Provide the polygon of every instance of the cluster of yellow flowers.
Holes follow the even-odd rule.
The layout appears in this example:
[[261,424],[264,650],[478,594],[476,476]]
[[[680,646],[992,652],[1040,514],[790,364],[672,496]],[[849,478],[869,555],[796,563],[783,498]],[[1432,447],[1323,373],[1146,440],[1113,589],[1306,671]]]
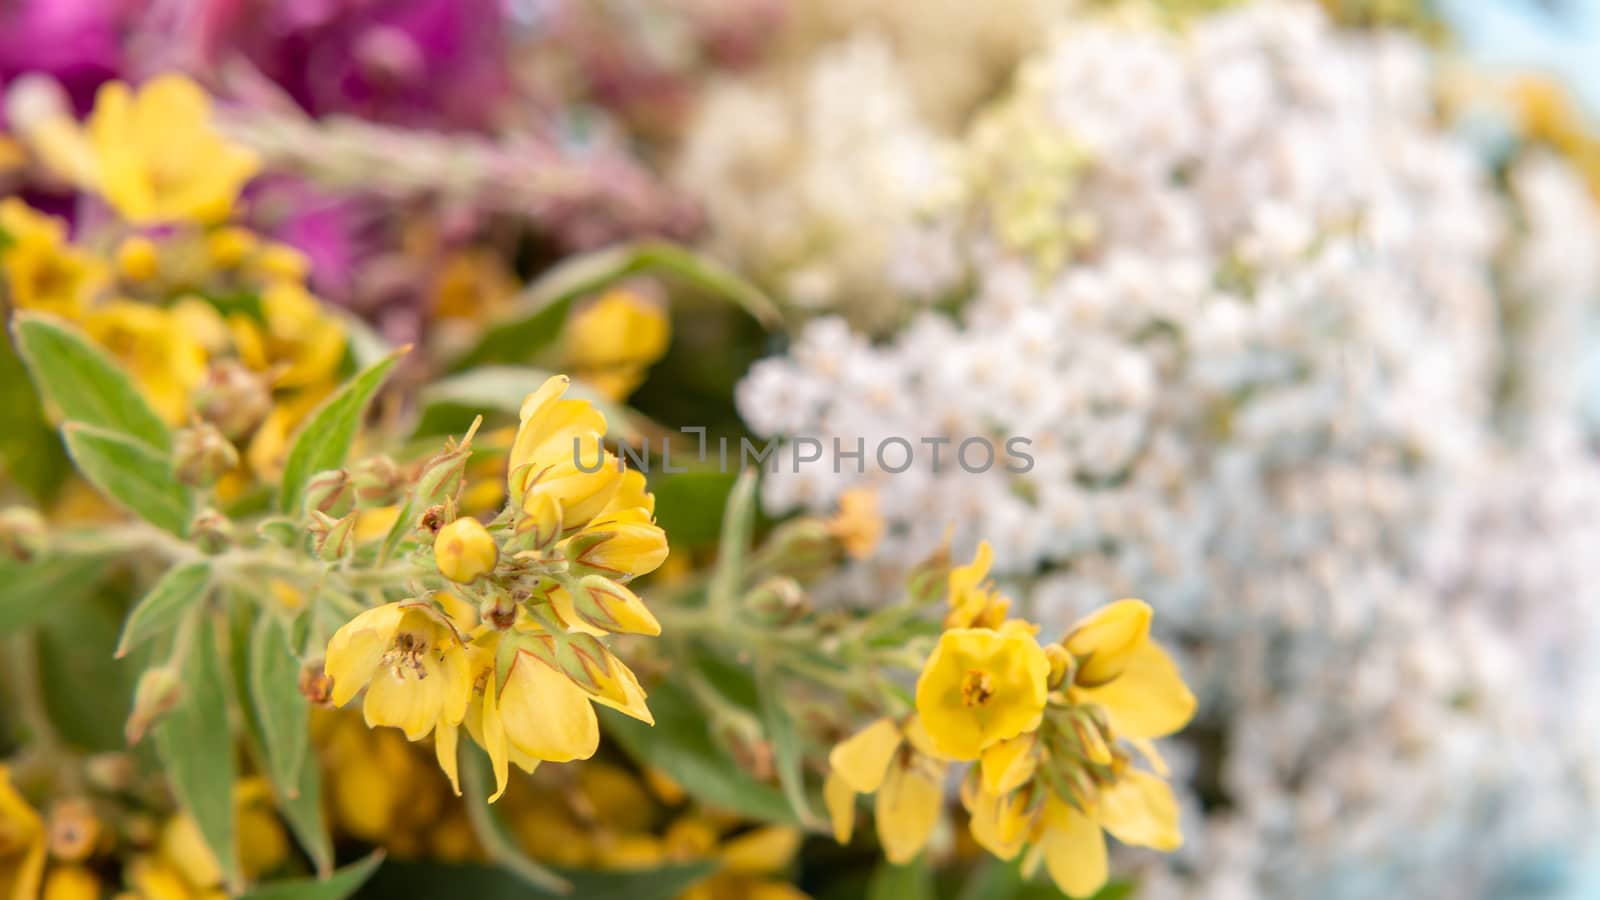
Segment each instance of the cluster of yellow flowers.
[[[974,840],[1000,858],[1014,859],[1027,847],[1024,868],[1031,872],[1042,863],[1059,888],[1075,896],[1093,894],[1107,881],[1107,852],[1102,830],[1129,844],[1171,851],[1181,844],[1176,799],[1163,779],[1168,770],[1150,740],[1175,733],[1192,718],[1196,704],[1170,657],[1149,636],[1151,609],[1139,600],[1118,600],[1080,621],[1057,643],[1040,646],[1037,625],[1007,617],[1011,603],[986,580],[992,553],[984,543],[971,563],[949,572],[946,625],[916,684],[915,714],[878,720],[832,749],[824,792],[837,840],[847,841],[853,829],[856,795],[875,793],[876,830],[889,860],[904,863],[920,853],[938,822],[947,772],[954,763],[974,763],[962,781],[961,796]],[[1152,771],[1135,769],[1129,748],[1140,753]]]
[[[462,725],[489,755],[497,782],[494,800],[506,790],[509,763],[531,772],[542,761],[566,761],[593,756],[600,740],[594,702],[648,722],[652,719],[635,674],[600,639],[610,634],[658,635],[661,625],[625,583],[660,566],[668,554],[666,535],[654,522],[654,498],[640,473],[624,470],[602,445],[605,417],[586,401],[563,398],[569,380],[556,375],[525,400],[508,462],[508,510],[487,526],[473,518],[453,518],[439,527],[432,549],[438,572],[452,583],[451,591],[393,602],[364,611],[339,629],[328,642],[325,665],[334,705],[345,705],[365,689],[363,709],[367,724],[400,727],[411,741],[433,734],[437,758],[457,789],[457,749]],[[475,599],[482,619],[473,626],[450,597]]]
[[23,136],[36,153],[85,191],[102,199],[116,217],[70,240],[65,222],[32,209],[16,197],[0,202],[0,265],[14,308],[46,312],[77,324],[128,369],[156,411],[172,425],[202,417],[246,449],[243,463],[220,486],[224,496],[242,491],[252,473],[268,481],[276,475],[292,430],[336,384],[346,359],[346,331],[305,286],[308,264],[301,252],[226,221],[257,166],[252,155],[215,131],[208,95],[182,75],[165,75],[146,82],[136,93],[118,81],[102,87],[88,121],[81,127],[63,111],[23,121]]

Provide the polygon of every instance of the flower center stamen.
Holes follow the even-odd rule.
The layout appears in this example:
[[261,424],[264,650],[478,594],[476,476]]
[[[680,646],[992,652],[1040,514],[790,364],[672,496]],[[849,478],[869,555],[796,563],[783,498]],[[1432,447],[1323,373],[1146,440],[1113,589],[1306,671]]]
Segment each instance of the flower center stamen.
[[961,687],[963,702],[968,707],[981,705],[988,701],[993,695],[994,691],[992,679],[988,672],[977,669],[972,669],[966,674]]

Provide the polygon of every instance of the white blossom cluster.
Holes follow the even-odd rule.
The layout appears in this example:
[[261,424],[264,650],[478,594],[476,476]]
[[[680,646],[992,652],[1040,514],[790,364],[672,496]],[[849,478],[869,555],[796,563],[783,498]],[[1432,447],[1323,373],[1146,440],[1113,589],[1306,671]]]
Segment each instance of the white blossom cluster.
[[[1441,127],[1430,104],[1429,51],[1406,36],[1337,32],[1313,5],[1262,1],[1172,31],[1074,17],[975,124],[962,147],[963,202],[944,213],[962,271],[939,274],[947,289],[968,278],[973,290],[956,317],[925,311],[888,342],[874,345],[835,318],[810,324],[784,356],[760,362],[740,386],[740,410],[757,434],[867,447],[862,466],[829,450],[817,464],[780,463],[763,484],[769,510],[828,510],[845,488],[874,484],[891,529],[881,555],[890,567],[920,559],[953,529],[958,556],[986,537],[1048,632],[1116,595],[1148,598],[1201,696],[1201,717],[1182,740],[1193,807],[1185,853],[1151,862],[1144,897],[1495,897],[1511,895],[1533,861],[1592,831],[1600,804],[1600,715],[1585,699],[1600,695],[1600,477],[1575,425],[1588,306],[1600,295],[1600,219],[1583,188],[1561,162],[1531,154],[1510,172],[1505,193],[1470,145]],[[981,436],[996,445],[1028,437],[1029,471],[970,471],[950,460],[948,447]],[[892,439],[951,438],[939,470],[925,451],[906,472],[885,471],[872,449]],[[899,257],[884,270],[914,270],[927,259]]]

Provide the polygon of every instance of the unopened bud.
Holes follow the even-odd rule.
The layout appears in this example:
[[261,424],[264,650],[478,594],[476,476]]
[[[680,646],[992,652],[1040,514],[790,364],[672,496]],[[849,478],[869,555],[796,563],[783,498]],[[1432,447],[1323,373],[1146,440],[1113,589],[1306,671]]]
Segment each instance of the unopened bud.
[[469,583],[493,571],[499,557],[499,547],[482,523],[472,517],[463,517],[443,526],[437,534],[433,546],[436,563],[440,572],[448,579],[460,583]]
[[774,624],[788,624],[797,620],[809,610],[808,598],[800,583],[790,576],[774,576],[758,584],[745,598],[745,607],[759,619]]
[[257,248],[259,242],[255,234],[247,229],[235,226],[218,228],[206,238],[206,251],[212,265],[221,269],[230,269],[237,266]]
[[24,562],[32,559],[44,551],[48,542],[48,531],[45,521],[37,511],[27,507],[13,506],[0,511],[0,557]]
[[270,387],[265,377],[234,361],[222,361],[209,368],[205,383],[197,391],[195,405],[201,417],[214,425],[230,439],[237,440],[248,434],[266,418],[272,407]]
[[471,454],[470,448],[448,446],[424,463],[417,481],[417,496],[421,502],[430,505],[458,502],[464,480],[467,461]]
[[77,796],[59,801],[51,807],[48,824],[48,846],[50,855],[56,860],[67,863],[76,863],[87,859],[95,850],[103,833],[102,822],[88,801]]
[[237,449],[218,428],[206,422],[201,422],[177,432],[174,441],[174,471],[182,482],[197,487],[210,487],[223,475],[237,467],[240,458]]
[[347,557],[354,549],[354,532],[358,514],[353,511],[337,519],[326,513],[314,510],[311,514],[312,520],[310,527],[317,557],[325,561],[334,561]]
[[125,737],[130,745],[136,745],[158,719],[176,705],[182,694],[182,686],[177,672],[171,666],[163,665],[146,670],[140,677],[136,687],[133,703],[133,709],[125,725]]
[[304,507],[307,512],[319,512],[334,516],[343,516],[353,508],[354,494],[349,473],[345,469],[323,470],[314,475],[306,485]]
[[776,528],[761,551],[760,561],[770,571],[799,578],[820,571],[835,560],[839,553],[839,548],[832,536],[826,522],[817,518],[801,517],[785,523]]
[[192,541],[206,554],[213,555],[221,552],[233,543],[233,523],[226,516],[214,509],[204,509],[191,522],[188,533]]
[[1050,689],[1054,690],[1071,680],[1075,665],[1074,658],[1066,649],[1058,644],[1051,644],[1044,647],[1044,651],[1050,667],[1047,679],[1047,684]]
[[365,459],[355,464],[351,469],[350,475],[357,503],[364,506],[386,506],[399,502],[405,481],[399,466],[388,456],[379,455]]
[[127,753],[113,751],[99,753],[89,757],[84,764],[85,775],[90,785],[99,790],[108,793],[126,793],[132,788],[138,773],[138,767],[133,757]]
[[314,705],[329,706],[334,679],[326,673],[324,661],[319,658],[303,663],[298,675],[298,687],[301,694]]

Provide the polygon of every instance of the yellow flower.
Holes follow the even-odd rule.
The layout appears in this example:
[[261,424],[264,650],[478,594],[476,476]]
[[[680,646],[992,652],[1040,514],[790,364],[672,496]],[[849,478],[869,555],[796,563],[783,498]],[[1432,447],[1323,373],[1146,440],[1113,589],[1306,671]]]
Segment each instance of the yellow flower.
[[46,311],[69,319],[78,319],[94,292],[105,282],[105,266],[95,258],[74,248],[66,241],[66,226],[61,220],[36,212],[15,197],[0,201],[0,231],[5,237],[0,242],[0,271],[4,274],[11,302],[18,308]]
[[623,481],[614,457],[600,445],[607,426],[603,415],[586,401],[561,398],[570,383],[566,376],[553,376],[524,401],[508,465],[508,493],[522,513],[518,531],[534,531],[541,541],[552,540],[560,533],[574,533],[607,508]]
[[116,256],[117,269],[123,278],[135,283],[149,281],[158,274],[160,267],[160,259],[158,247],[152,240],[141,235],[133,235],[123,240],[118,246]]
[[408,599],[367,610],[340,628],[329,641],[324,670],[333,681],[331,701],[341,707],[366,687],[363,713],[368,726],[388,725],[402,729],[409,740],[419,740],[440,724],[456,726],[464,719],[475,675],[467,649],[449,622],[430,602]]
[[634,289],[618,288],[606,292],[592,302],[576,308],[568,322],[564,336],[568,363],[587,382],[610,399],[622,399],[632,392],[643,379],[646,369],[664,354],[670,340],[670,321],[661,305]]
[[1152,609],[1140,600],[1124,599],[1100,608],[1074,625],[1061,643],[1076,658],[1075,683],[1081,686],[1090,687],[1107,683],[1121,674],[1135,650],[1144,645],[1148,640]]
[[1039,727],[1046,701],[1049,662],[1026,624],[1012,621],[1000,629],[970,628],[946,630],[917,680],[916,701],[919,716],[938,751],[957,760],[975,760],[987,747]]
[[853,830],[855,795],[875,793],[876,830],[887,859],[896,864],[908,863],[922,850],[937,823],[943,803],[943,783],[948,764],[940,758],[918,718],[913,716],[903,726],[888,717],[877,721],[834,747],[829,756],[830,770],[824,785],[824,795],[837,841],[847,843]]
[[180,327],[170,311],[129,300],[115,300],[93,311],[85,321],[86,329],[93,339],[117,358],[138,383],[144,396],[169,424],[179,424],[188,418],[191,406],[191,395],[205,379],[207,359],[205,349],[195,337]]
[[611,513],[602,513],[565,543],[574,555],[568,557],[575,570],[600,573],[609,578],[625,581],[654,571],[666,560],[669,550],[666,536],[645,507],[636,507]]
[[264,352],[274,371],[274,386],[280,388],[303,388],[325,386],[334,381],[346,351],[346,338],[343,328],[302,285],[292,282],[274,282],[261,293],[262,313],[265,321]]
[[255,155],[223,138],[212,126],[211,101],[197,85],[182,75],[165,74],[148,81],[135,93],[123,82],[108,83],[100,89],[86,128],[96,158],[95,179],[99,191],[123,218],[138,225],[183,221],[210,223],[226,219],[245,183],[257,172]]
[[46,862],[46,835],[42,819],[12,785],[8,768],[0,764],[0,900],[31,900],[40,890]]
[[848,555],[856,559],[865,559],[871,556],[882,536],[885,528],[885,522],[878,510],[877,494],[869,489],[856,488],[844,491],[839,498],[837,514],[826,522],[829,532],[840,544]]
[[41,900],[99,900],[102,892],[100,882],[89,869],[81,865],[63,865],[52,869],[45,881]]
[[434,554],[439,570],[446,578],[459,583],[469,583],[493,570],[498,559],[499,548],[485,527],[475,518],[461,517],[444,526],[435,537]]
[[[1138,611],[1126,605],[1138,601],[1122,601],[1101,611],[1118,609],[1122,611],[1107,616],[1093,615],[1084,621],[1089,630],[1074,633],[1104,636],[1106,642],[1090,646],[1084,657],[1089,665],[1080,665],[1077,684],[1067,690],[1073,703],[1099,707],[1104,713],[1114,736],[1136,742],[1167,736],[1183,728],[1193,716],[1197,705],[1174,662],[1156,642],[1148,638],[1148,617],[1138,626]],[[1083,668],[1090,668],[1096,677],[1104,674],[1092,668],[1097,660],[1113,659],[1115,675],[1102,682],[1083,678]],[[1129,631],[1137,631],[1140,639],[1130,643],[1124,639]]]
[[997,628],[1003,623],[1011,601],[998,593],[986,578],[992,562],[992,549],[986,540],[979,544],[973,561],[967,565],[952,569],[948,576],[948,603],[950,610],[943,625],[947,628]]

